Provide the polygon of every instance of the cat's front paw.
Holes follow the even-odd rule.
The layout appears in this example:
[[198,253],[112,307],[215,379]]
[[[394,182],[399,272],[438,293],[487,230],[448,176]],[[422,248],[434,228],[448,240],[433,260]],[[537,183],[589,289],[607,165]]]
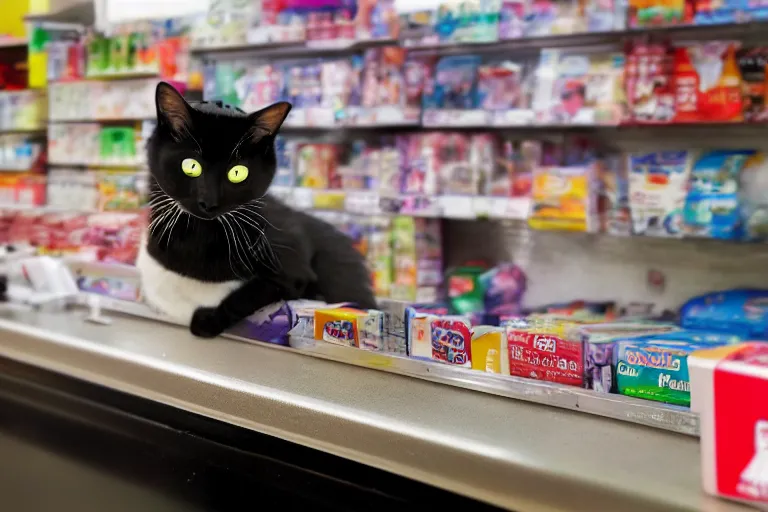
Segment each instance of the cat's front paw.
[[190,326],[191,333],[196,336],[204,338],[212,338],[218,336],[225,330],[220,319],[216,308],[201,307],[196,309],[193,315]]

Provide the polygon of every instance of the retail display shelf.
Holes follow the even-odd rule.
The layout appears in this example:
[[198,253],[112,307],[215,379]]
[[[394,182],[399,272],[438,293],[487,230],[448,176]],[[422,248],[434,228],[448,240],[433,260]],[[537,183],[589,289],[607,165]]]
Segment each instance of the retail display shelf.
[[26,173],[34,171],[35,169],[24,167],[26,168],[5,167],[1,165],[0,166],[0,173]]
[[159,78],[159,72],[127,72],[125,73],[115,73],[92,75],[77,79],[71,80],[62,80],[52,81],[51,84],[65,84],[92,81],[132,80],[137,79]]
[[122,124],[135,123],[147,121],[155,121],[156,117],[131,117],[109,118],[72,118],[50,119],[48,122],[52,124],[83,124],[90,123],[113,124]]
[[67,6],[55,11],[46,13],[35,13],[29,14],[24,17],[25,21],[44,25],[54,28],[74,28],[79,25],[93,25],[95,18],[94,2],[87,0],[75,0],[66,2]]
[[531,204],[530,198],[444,195],[438,196],[395,194],[386,194],[371,190],[322,190],[303,187],[293,187],[274,185],[270,188],[270,193],[297,208],[304,210],[337,211],[363,215],[401,214],[422,217],[465,219],[483,218],[520,220],[527,219]]
[[23,134],[45,134],[47,130],[46,125],[41,127],[29,128],[0,128],[0,135],[4,135]]
[[[335,345],[293,335],[290,342],[292,348],[304,355],[395,374],[488,394],[545,405],[647,426],[692,436],[699,436],[699,416],[685,408],[620,395],[600,393],[584,389],[553,383],[487,373],[404,357]],[[82,293],[77,302],[82,305],[88,305],[91,298],[97,297],[102,309],[167,323],[178,324],[145,305],[133,302]],[[225,333],[227,338],[281,350],[285,347]],[[123,271],[132,276],[136,270],[127,268]]]
[[487,131],[492,130],[513,132],[545,134],[549,132],[583,134],[596,133],[647,134],[663,131],[665,135],[690,134],[694,136],[703,132],[721,132],[725,135],[749,133],[768,129],[768,122],[734,122],[639,124],[560,124],[510,123],[495,123],[489,119],[487,124],[474,121],[470,122],[460,119],[442,118],[441,122],[418,121],[414,123],[393,124],[389,123],[380,124],[340,120],[334,124],[305,125],[293,123],[288,123],[281,127],[281,132],[299,135],[303,132],[343,132],[348,131],[356,133],[361,130],[374,134],[378,133],[405,132],[425,129],[435,131],[445,130],[458,131]]
[[228,58],[240,55],[255,55],[261,58],[280,58],[341,55],[355,53],[368,48],[386,45],[399,45],[412,50],[446,55],[472,53],[478,54],[506,53],[514,51],[537,50],[547,48],[579,48],[619,44],[627,40],[640,37],[650,37],[675,40],[755,40],[766,39],[767,21],[753,21],[737,24],[695,25],[638,28],[618,31],[590,32],[527,37],[484,43],[438,43],[410,41],[406,39],[358,41],[344,46],[313,46],[309,43],[268,43],[207,47],[192,47],[191,52],[208,57],[219,57]]
[[8,37],[10,38],[0,38],[0,49],[13,48],[25,48],[28,44],[28,39],[23,38]]
[[694,436],[699,436],[699,416],[688,409],[619,395],[600,393],[571,386],[515,377],[492,374],[441,364],[325,343],[306,338],[293,337],[290,346],[299,349],[301,353],[357,366],[383,371],[490,394],[547,405],[644,425]]
[[16,204],[4,204],[0,203],[0,211],[20,211],[38,213],[82,213],[86,214],[97,213],[96,210],[51,205],[38,205]]
[[116,163],[112,162],[69,162],[52,161],[48,162],[48,167],[76,167],[91,168],[124,170],[140,170],[146,168],[145,163],[135,162]]
[[314,448],[517,512],[548,510],[614,510],[646,512],[707,509],[734,512],[745,508],[703,496],[699,482],[699,444],[695,438],[575,412],[453,387],[302,355],[301,351],[248,344],[226,339],[198,340],[182,328],[113,314],[111,326],[87,324],[81,311],[57,313],[5,310],[0,313],[0,356]]
[[279,58],[327,56],[352,54],[370,48],[389,45],[398,44],[397,40],[388,39],[384,40],[357,41],[342,45],[320,46],[304,42],[284,42],[245,44],[206,47],[202,46],[192,47],[190,51],[195,54],[205,57],[222,56],[231,57],[241,55],[252,55],[257,54],[259,58]]

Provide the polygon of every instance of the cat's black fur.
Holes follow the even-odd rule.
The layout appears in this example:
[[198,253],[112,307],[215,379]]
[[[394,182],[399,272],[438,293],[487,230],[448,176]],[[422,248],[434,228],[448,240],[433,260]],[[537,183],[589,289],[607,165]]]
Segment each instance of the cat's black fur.
[[[365,308],[376,307],[363,257],[353,247],[350,239],[332,226],[309,215],[292,209],[266,193],[276,171],[274,136],[290,110],[290,103],[279,103],[249,115],[240,110],[213,103],[190,105],[168,84],[160,83],[156,93],[158,125],[148,142],[148,156],[150,171],[150,226],[146,251],[164,267],[178,274],[206,282],[243,280],[244,284],[215,308],[197,308],[190,326],[193,334],[206,337],[214,336],[261,308],[277,301],[301,298],[321,298],[329,302],[354,302]],[[181,161],[192,157],[202,164],[202,175],[192,178],[182,172]],[[227,172],[238,163],[250,169],[244,182],[233,184],[227,178]],[[165,215],[169,204],[175,208],[175,214]],[[169,197],[182,207],[176,209]]]

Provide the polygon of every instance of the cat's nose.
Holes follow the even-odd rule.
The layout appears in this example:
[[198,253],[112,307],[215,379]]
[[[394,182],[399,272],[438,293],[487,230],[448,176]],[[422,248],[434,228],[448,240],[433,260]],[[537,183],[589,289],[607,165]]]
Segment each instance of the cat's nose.
[[210,204],[203,201],[199,201],[198,204],[199,208],[204,212],[209,213],[214,213],[218,208],[218,206],[214,203],[215,204]]

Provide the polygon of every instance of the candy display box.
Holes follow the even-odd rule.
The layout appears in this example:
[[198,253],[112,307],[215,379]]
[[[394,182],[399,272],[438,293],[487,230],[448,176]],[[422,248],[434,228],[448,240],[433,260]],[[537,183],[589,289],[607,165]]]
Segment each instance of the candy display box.
[[691,409],[700,414],[702,480],[704,490],[709,494],[763,506],[768,503],[768,398],[768,343],[751,342],[695,352],[688,360],[691,388]]

